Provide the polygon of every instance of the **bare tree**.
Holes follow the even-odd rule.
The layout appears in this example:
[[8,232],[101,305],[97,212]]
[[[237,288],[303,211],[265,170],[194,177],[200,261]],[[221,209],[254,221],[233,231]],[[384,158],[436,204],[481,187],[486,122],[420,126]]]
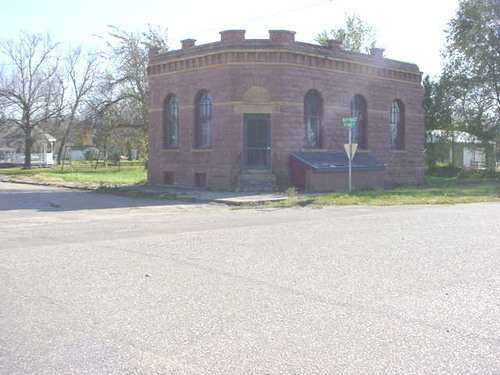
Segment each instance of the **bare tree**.
[[5,120],[16,125],[22,132],[24,136],[24,150],[25,158],[23,168],[31,170],[31,153],[34,140],[34,131],[48,121],[60,115],[62,108],[61,94],[63,82],[58,70],[59,62],[57,51],[59,43],[55,42],[50,35],[32,35],[22,32],[18,41],[9,40],[0,42],[0,52],[6,56],[9,63],[0,77],[0,99],[3,103]]
[[106,161],[110,150],[109,148],[116,138],[116,133],[120,123],[119,116],[120,108],[123,103],[115,91],[116,89],[110,82],[113,78],[109,76],[105,76],[98,84],[93,94],[89,99],[88,105],[85,110],[85,115],[86,121],[91,125],[94,145],[99,149],[98,160],[102,155]]
[[[148,24],[148,32],[128,32],[109,25],[108,35],[104,38],[108,47],[107,57],[109,62],[109,71],[107,77],[107,84],[113,88],[108,88],[105,102],[101,109],[101,114],[110,110],[108,106],[113,106],[113,124],[123,130],[119,132],[124,138],[121,143],[132,144],[139,148],[140,153],[146,154],[148,122],[148,95],[147,76],[148,52],[149,48],[155,48],[161,52],[167,51],[166,37],[160,27],[154,29]],[[102,112],[102,108],[106,108],[106,111]],[[112,92],[112,97],[108,96]]]
[[[4,97],[0,96],[0,133],[6,126],[7,120],[6,118],[7,102]],[[4,76],[3,75],[1,71],[0,72],[0,77]],[[1,77],[0,79],[1,81]]]
[[84,53],[81,47],[79,46],[68,50],[64,58],[66,65],[64,71],[65,75],[64,100],[64,111],[58,120],[64,124],[64,131],[60,140],[57,161],[60,164],[64,148],[71,132],[77,123],[81,120],[81,116],[77,116],[81,113],[93,90],[96,86],[100,77],[99,61],[101,56],[97,53]]

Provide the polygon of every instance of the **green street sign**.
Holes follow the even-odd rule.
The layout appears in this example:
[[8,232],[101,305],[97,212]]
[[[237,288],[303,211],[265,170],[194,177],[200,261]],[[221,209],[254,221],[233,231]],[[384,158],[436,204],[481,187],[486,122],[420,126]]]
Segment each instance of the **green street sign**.
[[356,126],[356,124],[357,118],[355,117],[345,117],[347,118],[343,118],[342,123],[343,121],[343,126],[351,128]]

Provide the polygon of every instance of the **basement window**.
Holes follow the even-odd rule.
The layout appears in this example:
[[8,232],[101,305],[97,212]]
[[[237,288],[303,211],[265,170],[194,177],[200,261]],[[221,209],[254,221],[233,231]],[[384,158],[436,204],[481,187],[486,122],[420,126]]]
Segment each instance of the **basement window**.
[[169,171],[165,171],[167,172],[164,172],[164,184],[169,185],[173,185],[174,183],[174,172]]
[[194,176],[195,187],[200,188],[205,188],[206,186],[206,173],[195,173]]

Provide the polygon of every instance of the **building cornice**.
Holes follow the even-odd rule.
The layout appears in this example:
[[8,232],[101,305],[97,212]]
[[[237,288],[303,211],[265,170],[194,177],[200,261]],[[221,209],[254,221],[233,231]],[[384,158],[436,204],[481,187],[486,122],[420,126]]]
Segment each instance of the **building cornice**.
[[[270,40],[247,40],[239,34],[236,40],[225,40],[199,46],[194,45],[194,40],[190,39],[182,42],[185,49],[158,54],[153,51],[150,55],[150,60],[148,68],[148,76],[154,76],[165,75],[204,69],[238,65],[277,65],[317,69],[339,73],[344,73],[420,84],[422,75],[416,65],[389,59],[383,58],[383,50],[373,49],[370,55],[349,52],[341,50],[338,44],[332,41],[327,48],[321,46],[297,42],[292,39],[279,40],[273,40],[272,35]],[[284,31],[274,33],[292,33]],[[289,38],[289,34],[283,34]],[[231,31],[227,34],[231,36]]]

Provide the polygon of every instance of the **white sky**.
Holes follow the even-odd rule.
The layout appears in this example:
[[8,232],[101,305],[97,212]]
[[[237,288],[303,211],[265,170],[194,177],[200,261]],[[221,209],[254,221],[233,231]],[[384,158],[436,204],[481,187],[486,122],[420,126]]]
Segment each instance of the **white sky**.
[[444,48],[447,24],[455,15],[459,0],[273,0],[254,0],[245,2],[232,0],[179,0],[173,1],[161,0],[1,0],[0,15],[0,39],[17,39],[21,30],[31,33],[51,33],[57,40],[69,45],[99,46],[99,41],[94,35],[106,35],[106,25],[112,25],[128,31],[144,31],[148,23],[168,29],[169,49],[180,49],[180,39],[195,38],[198,45],[220,40],[219,31],[231,29],[247,29],[246,38],[268,38],[270,29],[282,29],[296,31],[295,40],[314,44],[314,36],[325,29],[344,27],[346,14],[357,14],[377,31],[379,43],[386,49],[385,56],[392,59],[416,63],[425,74],[439,75],[441,71],[440,51]]

